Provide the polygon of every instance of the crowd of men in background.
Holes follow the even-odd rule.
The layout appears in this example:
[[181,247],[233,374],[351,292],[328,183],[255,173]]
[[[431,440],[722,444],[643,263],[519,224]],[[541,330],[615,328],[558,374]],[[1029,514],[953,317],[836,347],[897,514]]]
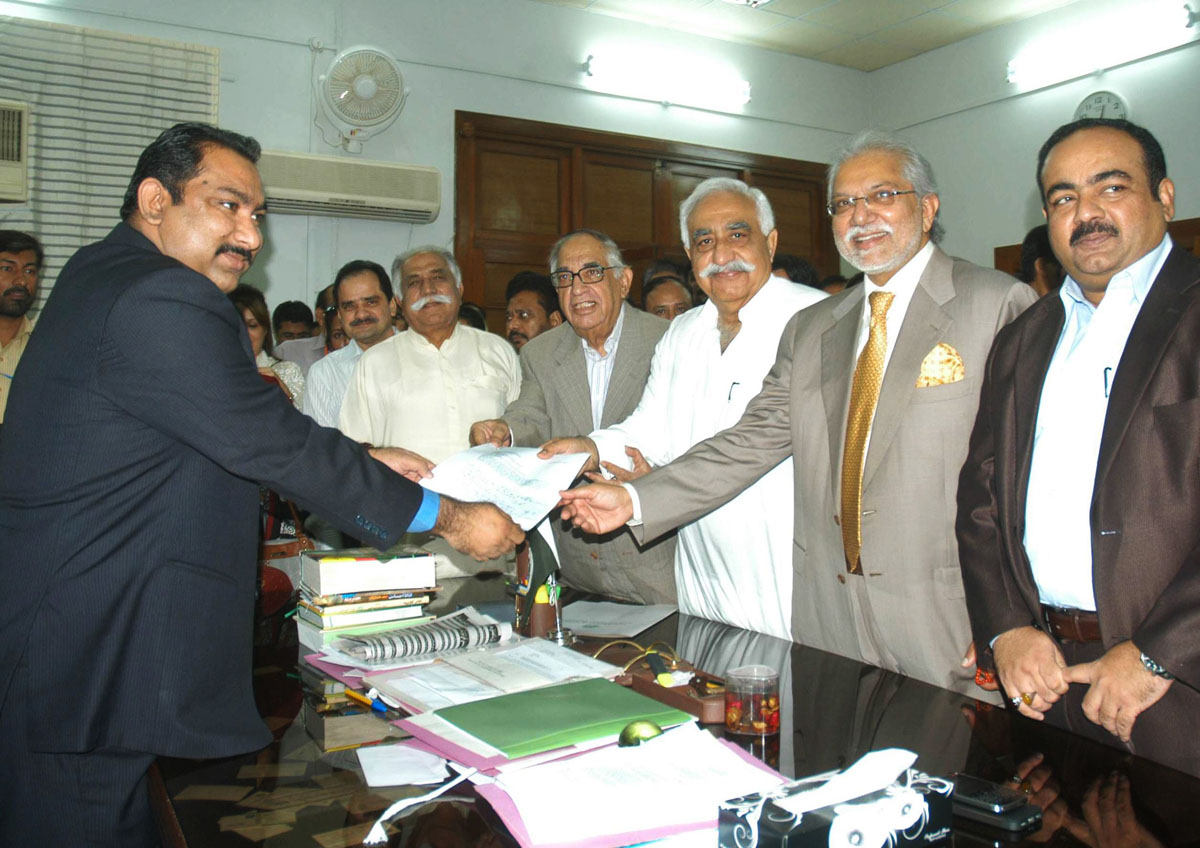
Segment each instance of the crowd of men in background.
[[[435,464],[470,445],[526,446],[588,454],[587,483],[565,492],[561,513],[551,518],[564,581],[577,588],[640,603],[673,602],[686,612],[795,640],[1011,707],[1084,733],[1096,731],[1197,775],[1200,767],[1200,648],[1193,625],[1200,611],[1197,410],[1200,266],[1165,234],[1175,201],[1162,150],[1148,131],[1123,121],[1085,120],[1059,128],[1039,153],[1036,175],[1047,223],[1031,230],[1022,246],[1020,281],[942,253],[941,204],[931,164],[905,140],[872,130],[850,138],[829,167],[827,209],[837,250],[857,276],[822,278],[809,261],[775,252],[780,238],[766,194],[735,179],[707,179],[681,204],[678,221],[687,262],[655,259],[641,277],[640,310],[630,302],[633,271],[610,236],[587,228],[564,234],[552,248],[546,271],[522,270],[507,284],[503,335],[488,331],[485,311],[464,301],[462,273],[452,253],[434,245],[408,250],[387,269],[362,258],[346,263],[310,309],[296,300],[280,304],[271,317],[275,356],[298,365],[306,380],[302,410],[317,422],[372,448],[404,448]],[[11,378],[34,326],[25,314],[34,302],[42,252],[34,238],[5,230],[0,241],[0,422]]]

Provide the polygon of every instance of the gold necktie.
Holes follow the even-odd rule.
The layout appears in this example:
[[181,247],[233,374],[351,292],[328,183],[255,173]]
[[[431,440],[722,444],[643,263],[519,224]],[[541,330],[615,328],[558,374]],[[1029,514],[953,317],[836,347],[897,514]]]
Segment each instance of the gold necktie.
[[841,474],[841,526],[847,569],[851,573],[859,575],[862,571],[860,558],[861,548],[862,479],[865,448],[877,403],[884,370],[887,341],[886,314],[894,297],[894,293],[877,291],[869,295],[871,314],[868,339],[857,361],[852,384]]

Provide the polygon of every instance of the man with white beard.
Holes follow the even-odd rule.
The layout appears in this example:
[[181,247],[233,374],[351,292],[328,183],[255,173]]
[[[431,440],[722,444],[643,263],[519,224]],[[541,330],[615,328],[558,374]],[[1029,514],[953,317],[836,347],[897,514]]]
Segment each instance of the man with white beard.
[[794,640],[971,695],[985,695],[974,685],[974,660],[955,537],[956,489],[976,411],[985,362],[994,334],[1036,299],[1031,288],[1005,275],[948,257],[937,248],[939,197],[930,165],[908,142],[869,130],[849,140],[830,166],[827,203],[836,245],[843,258],[866,274],[866,282],[798,312],[783,332],[776,363],[739,421],[671,462],[626,485],[598,484],[565,492],[563,513],[588,532],[604,532],[629,521],[637,538],[647,540],[719,508],[789,455],[794,459],[795,508],[793,526],[791,625]]
[[364,352],[352,376],[339,417],[339,427],[348,437],[377,446],[402,445],[436,463],[468,447],[469,428],[474,421],[498,417],[519,394],[521,377],[518,359],[510,344],[500,336],[461,325],[457,321],[462,295],[461,272],[451,253],[436,247],[423,245],[398,256],[392,266],[392,276],[409,330],[398,334]]

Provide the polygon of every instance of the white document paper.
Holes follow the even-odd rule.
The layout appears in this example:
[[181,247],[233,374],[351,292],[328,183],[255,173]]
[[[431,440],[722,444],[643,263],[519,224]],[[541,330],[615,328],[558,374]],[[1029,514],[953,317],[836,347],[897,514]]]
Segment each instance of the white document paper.
[[412,711],[425,712],[450,706],[581,679],[612,678],[621,671],[617,667],[542,639],[526,639],[517,642],[473,650],[455,655],[432,665],[393,672],[369,675],[364,680],[390,699],[397,701]]
[[[512,797],[533,844],[577,842],[605,834],[652,831],[671,825],[691,824],[711,828],[716,822],[718,805],[729,798],[770,789],[784,782],[782,778],[752,765],[691,722],[633,748],[608,747],[499,776],[495,783]],[[612,810],[621,810],[620,816],[613,817]]]
[[622,638],[631,638],[664,619],[677,610],[673,604],[640,605],[605,602],[577,601],[564,607],[562,615],[563,627],[571,630],[578,636]]
[[407,785],[424,785],[440,783],[447,778],[447,761],[439,756],[401,744],[360,747],[356,751],[368,786],[377,787]]
[[553,509],[560,499],[559,492],[568,488],[578,475],[588,457],[582,453],[561,455],[545,459],[537,458],[538,448],[500,448],[487,444],[477,446],[449,457],[434,468],[432,477],[421,480],[421,485],[431,490],[463,501],[474,502],[484,501],[493,503],[506,512],[524,531],[529,531]]

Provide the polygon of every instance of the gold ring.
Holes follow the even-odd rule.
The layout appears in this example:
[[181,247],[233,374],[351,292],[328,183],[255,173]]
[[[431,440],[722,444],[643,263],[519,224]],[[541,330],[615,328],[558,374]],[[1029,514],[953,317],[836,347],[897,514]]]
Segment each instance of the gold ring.
[[1028,779],[1024,779],[1019,782],[1018,788],[1021,792],[1027,795],[1031,795],[1033,792],[1033,787]]
[[1030,692],[1026,692],[1021,694],[1020,699],[1026,706],[1031,706],[1035,696],[1035,694]]

